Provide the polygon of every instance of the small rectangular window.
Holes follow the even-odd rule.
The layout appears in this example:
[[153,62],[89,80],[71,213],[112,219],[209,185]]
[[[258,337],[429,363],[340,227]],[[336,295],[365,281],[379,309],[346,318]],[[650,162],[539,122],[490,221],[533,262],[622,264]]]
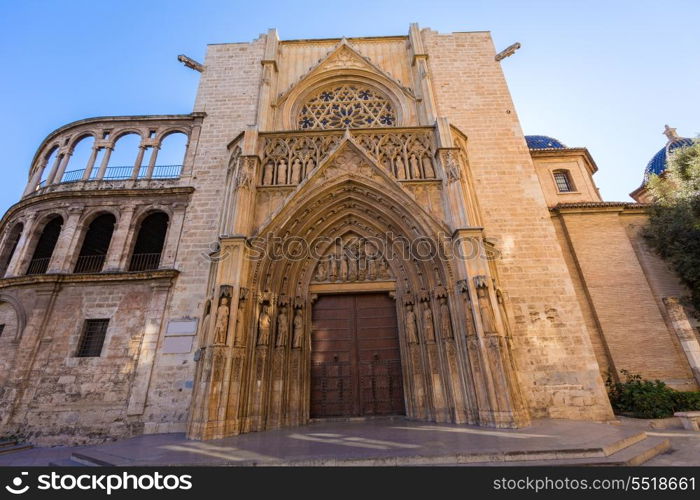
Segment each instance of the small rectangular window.
[[569,177],[567,172],[554,172],[554,176],[557,187],[559,192],[569,192],[573,191],[572,184]]
[[100,357],[109,321],[108,319],[87,319],[84,324],[83,330],[76,354],[77,357]]
[[2,336],[3,330],[4,332],[5,325],[6,324],[0,324],[0,336]]

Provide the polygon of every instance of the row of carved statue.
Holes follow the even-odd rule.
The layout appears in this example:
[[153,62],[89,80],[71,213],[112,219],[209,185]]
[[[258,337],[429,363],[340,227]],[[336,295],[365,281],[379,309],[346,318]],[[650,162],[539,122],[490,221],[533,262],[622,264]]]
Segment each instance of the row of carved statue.
[[[269,300],[263,300],[256,324],[256,346],[266,346],[273,342],[275,347],[285,347],[291,341],[292,349],[301,349],[304,343],[305,325],[304,311],[301,304],[295,304],[293,318],[290,325],[287,300],[280,304],[276,320],[276,334],[273,340],[273,323],[271,315],[271,305]],[[421,306],[415,306],[410,292],[404,302],[405,310],[404,314],[405,334],[408,344],[420,344],[419,325],[426,343],[434,343],[436,339],[435,322],[430,299],[425,293],[418,302]],[[488,283],[485,276],[476,276],[474,280],[476,289],[477,309],[479,313],[482,327],[485,334],[492,334],[497,332],[496,320],[488,291]],[[225,345],[228,339],[231,293],[230,287],[223,285],[216,313],[216,324],[214,330],[214,345]],[[438,302],[439,314],[439,331],[443,339],[453,338],[450,310],[445,289],[440,285],[434,294]],[[234,346],[241,347],[245,346],[245,329],[240,324],[241,312],[247,292],[246,288],[241,290],[241,296],[234,333]],[[458,283],[461,292],[469,294],[465,279]],[[205,314],[204,324],[208,324],[209,310]],[[470,305],[467,305],[467,315],[471,316]]]
[[367,253],[362,249],[350,250],[346,248],[340,248],[319,260],[313,278],[313,282],[342,282],[388,280],[392,278],[391,272],[385,259],[376,253]]
[[[258,320],[257,337],[256,346],[266,346],[271,342],[272,327],[272,323],[269,304],[263,304],[261,310]],[[282,347],[286,346],[289,339],[289,320],[286,306],[281,306],[277,318],[277,329],[274,347]],[[303,312],[301,307],[296,307],[292,324],[292,349],[299,349],[302,347],[304,335],[304,321]]]
[[[429,302],[425,301],[423,304],[423,309],[419,312],[425,335],[425,339],[426,343],[434,343],[436,338],[435,334],[433,314]],[[412,304],[406,304],[406,314],[405,312],[406,336],[409,344],[419,344],[419,340],[417,324],[418,320]],[[447,339],[453,338],[449,309],[446,296],[439,297],[440,319],[440,331],[443,337]]]

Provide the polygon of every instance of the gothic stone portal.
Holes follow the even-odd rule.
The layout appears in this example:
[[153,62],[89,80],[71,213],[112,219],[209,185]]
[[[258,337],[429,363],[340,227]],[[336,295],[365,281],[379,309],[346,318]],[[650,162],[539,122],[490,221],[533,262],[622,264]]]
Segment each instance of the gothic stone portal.
[[[245,257],[249,250],[241,238],[222,239],[222,253],[229,255],[217,268],[217,296],[212,298],[211,311],[230,317],[202,322],[208,324],[203,360],[199,363],[189,436],[203,439],[304,424],[313,416],[404,413],[410,418],[439,422],[472,423],[504,427],[518,426],[526,420],[510,356],[507,329],[497,301],[496,280],[490,277],[488,264],[482,263],[472,269],[440,257],[418,258],[405,247],[418,239],[438,242],[441,234],[452,234],[445,223],[426,211],[387,170],[372,159],[350,138],[343,138],[332,154],[288,197],[272,217],[256,231],[256,238],[269,241],[270,237],[309,242],[315,251],[301,258],[275,257],[276,252],[266,252],[252,261]],[[386,311],[390,300],[393,304],[392,325],[387,324],[387,352],[379,352],[365,329],[372,324],[363,322],[345,331],[347,343],[323,346],[322,311],[333,301],[353,301],[346,313],[358,318],[365,313],[363,302],[372,296],[349,295],[330,299],[329,294],[382,293]],[[250,183],[242,183],[236,188],[234,204],[248,203],[242,214],[257,210]],[[249,166],[240,160],[237,172]]]
[[366,294],[322,295],[313,307],[311,343],[311,417],[399,415],[405,413],[396,309],[394,301],[386,294]]

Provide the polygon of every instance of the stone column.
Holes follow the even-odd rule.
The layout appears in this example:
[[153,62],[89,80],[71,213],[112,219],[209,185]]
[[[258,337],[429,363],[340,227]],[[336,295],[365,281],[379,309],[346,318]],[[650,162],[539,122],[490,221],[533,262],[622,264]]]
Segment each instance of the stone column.
[[[198,361],[197,374],[188,423],[188,437],[195,439],[211,439],[239,433],[243,424],[239,417],[239,405],[243,395],[243,362],[245,357],[246,345],[256,340],[246,334],[245,325],[239,315],[245,314],[242,302],[245,298],[240,284],[247,273],[248,263],[245,257],[245,237],[230,237],[221,239],[220,259],[217,266],[216,287],[217,292],[212,302],[211,311],[212,317],[217,311],[218,302],[224,290],[230,296],[229,319],[212,318],[208,323],[209,329],[200,332],[200,350],[203,354]],[[217,322],[227,325],[228,332],[224,344],[217,343],[216,334]]]
[[160,261],[159,268],[165,268],[167,269],[174,268],[178,246],[184,221],[186,205],[183,203],[174,203],[172,216],[168,223],[168,229]]
[[133,206],[126,206],[121,209],[120,216],[111,240],[103,269],[109,272],[120,271],[125,270],[123,266],[126,261],[126,255],[128,252],[127,243],[132,221],[134,208]]
[[137,156],[132,172],[131,179],[137,179],[139,174],[140,169],[142,165],[143,159],[147,146],[141,144],[138,148],[138,152]]
[[16,248],[15,252],[10,261],[6,270],[5,277],[9,277],[18,276],[24,272],[26,264],[31,257],[30,250],[32,253],[34,249],[29,247],[30,237],[35,231],[35,225],[36,213],[30,213],[24,221],[24,227]]
[[455,146],[448,120],[440,116],[436,122],[436,141],[438,146],[436,154],[445,187],[446,196],[443,196],[444,208],[451,228],[456,229],[466,227],[476,227],[481,226],[481,217],[468,164],[466,164],[466,152]]
[[41,177],[47,165],[47,160],[44,160],[41,164],[37,169],[35,173],[33,174],[28,182],[24,192],[23,193],[23,197],[35,192],[41,180]]
[[18,347],[17,355],[10,370],[11,374],[9,379],[3,386],[3,404],[0,408],[0,421],[2,425],[0,432],[13,429],[13,422],[20,423],[24,420],[28,406],[34,401],[36,392],[41,388],[40,384],[35,383],[41,376],[46,365],[46,356],[50,353],[51,339],[50,334],[52,326],[51,319],[56,298],[60,290],[60,285],[55,283],[33,285],[35,294],[31,309],[27,311],[28,316],[22,339]]
[[279,39],[276,29],[269,29],[267,35],[264,55],[261,62],[263,66],[258,107],[257,124],[260,131],[265,131],[270,129],[269,125],[271,114],[270,102],[272,98],[274,84],[276,80],[277,66],[277,50]]
[[46,186],[53,183],[60,165],[64,156],[59,153],[58,152],[56,158],[47,177],[46,182]]
[[53,183],[62,183],[62,178],[64,174],[68,164],[71,156],[72,156],[72,152],[66,152],[63,156],[62,160],[53,180]]
[[432,90],[432,85],[428,63],[428,54],[424,47],[421,36],[419,27],[417,23],[411,23],[409,30],[409,39],[412,55],[412,64],[415,73],[418,78],[422,109],[421,121],[423,125],[432,125],[436,117],[436,108],[435,101]]
[[68,218],[63,225],[57,242],[54,248],[47,270],[47,274],[54,273],[69,272],[68,267],[72,264],[71,259],[72,252],[77,241],[77,229],[80,218],[83,211],[83,207],[70,207],[68,211]]
[[[241,149],[242,155],[226,189],[233,191],[229,209],[221,215],[231,223],[222,225],[223,231],[229,235],[220,237],[220,250],[216,265],[215,289],[217,301],[223,289],[231,296],[226,345],[215,344],[214,321],[209,321],[209,331],[200,332],[200,352],[204,352],[199,361],[188,425],[188,437],[195,439],[211,439],[239,433],[246,424],[246,415],[241,413],[241,406],[245,403],[246,381],[244,368],[249,345],[256,342],[255,335],[247,329],[248,324],[257,324],[257,310],[253,307],[254,297],[244,299],[244,285],[248,272],[249,262],[246,258],[246,236],[250,234],[252,221],[250,216],[255,195],[255,182],[259,159],[255,154],[257,146],[257,131],[249,128],[244,135]],[[245,313],[254,315],[244,320]],[[217,307],[213,302],[212,311]]]
[[700,385],[700,344],[684,308],[677,297],[665,297],[663,300],[674,330],[678,338],[682,348],[686,356],[696,382]]
[[164,313],[171,282],[157,282],[151,284],[152,292],[151,299],[148,306],[143,330],[131,341],[139,345],[127,408],[127,416],[143,415],[147,403],[147,399],[160,331],[162,327]]
[[93,144],[92,152],[85,169],[81,180],[87,180],[89,179],[95,164],[96,158],[100,148]]
[[96,178],[100,180],[104,178],[111,154],[115,146],[105,146],[105,153],[102,159]]
[[459,276],[465,276],[460,281],[459,291],[465,296],[465,332],[467,344],[467,357],[473,376],[473,385],[478,406],[478,415],[480,424],[499,427],[517,427],[527,424],[529,418],[524,407],[519,385],[515,372],[504,320],[501,315],[481,228],[458,229],[454,234],[455,246],[462,254],[455,256]]
[[146,179],[151,179],[153,174],[157,159],[158,151],[159,153],[160,146],[153,146],[146,175]]

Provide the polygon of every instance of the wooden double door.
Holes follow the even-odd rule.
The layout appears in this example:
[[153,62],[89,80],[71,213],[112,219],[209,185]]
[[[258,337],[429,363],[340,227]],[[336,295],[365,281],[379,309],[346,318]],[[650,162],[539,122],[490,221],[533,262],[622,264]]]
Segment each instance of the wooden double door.
[[311,385],[311,417],[334,417],[388,415],[405,414],[397,319],[395,303],[386,293],[356,294],[321,295],[314,304],[312,322]]

